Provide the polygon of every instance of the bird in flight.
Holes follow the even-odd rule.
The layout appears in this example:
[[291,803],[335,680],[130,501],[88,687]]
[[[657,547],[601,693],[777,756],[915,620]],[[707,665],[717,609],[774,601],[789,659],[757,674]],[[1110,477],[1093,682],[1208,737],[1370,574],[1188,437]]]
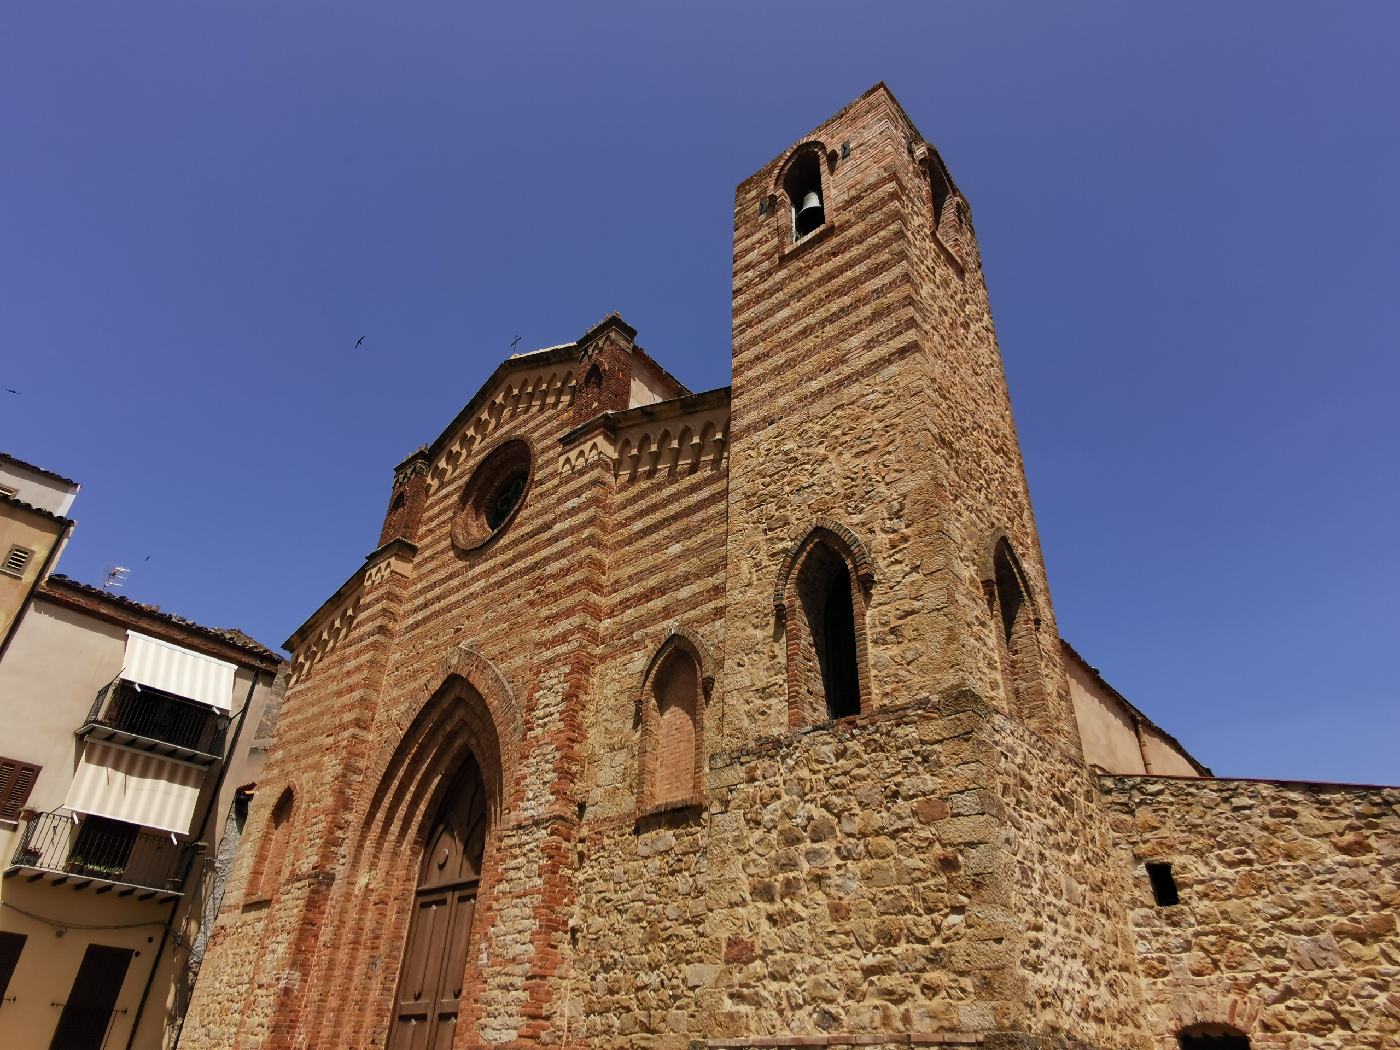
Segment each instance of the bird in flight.
[[20,393],[18,390],[11,388],[5,388],[7,392],[14,395],[18,395]]
[[366,337],[362,335],[357,341],[354,348],[359,348],[364,341]]

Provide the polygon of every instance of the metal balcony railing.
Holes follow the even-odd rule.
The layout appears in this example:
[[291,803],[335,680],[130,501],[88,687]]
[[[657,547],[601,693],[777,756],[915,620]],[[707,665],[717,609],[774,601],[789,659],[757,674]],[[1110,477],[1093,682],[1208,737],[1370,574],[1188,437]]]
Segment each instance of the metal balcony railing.
[[52,874],[55,885],[74,880],[110,882],[150,890],[169,897],[181,894],[193,855],[193,847],[176,845],[170,836],[141,831],[137,826],[100,817],[80,816],[76,823],[68,813],[41,813],[30,819],[6,875],[25,869]]
[[[97,727],[110,731],[106,738],[120,737],[120,742],[139,747],[145,742],[164,744],[178,750],[213,758],[222,758],[229,719],[201,706],[167,693],[118,678],[99,691],[81,733]],[[161,750],[148,745],[147,750]]]

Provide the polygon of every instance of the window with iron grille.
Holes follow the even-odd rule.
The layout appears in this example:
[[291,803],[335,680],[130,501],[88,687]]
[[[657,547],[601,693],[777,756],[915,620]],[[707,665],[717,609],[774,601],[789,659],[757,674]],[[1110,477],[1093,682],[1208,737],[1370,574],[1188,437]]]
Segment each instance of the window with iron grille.
[[13,544],[9,550],[2,567],[4,572],[17,576],[22,575],[34,551]]
[[38,765],[8,758],[0,757],[0,820],[18,820],[22,809],[28,799],[41,768]]
[[17,493],[17,489],[7,485],[0,485],[0,497],[16,497]]

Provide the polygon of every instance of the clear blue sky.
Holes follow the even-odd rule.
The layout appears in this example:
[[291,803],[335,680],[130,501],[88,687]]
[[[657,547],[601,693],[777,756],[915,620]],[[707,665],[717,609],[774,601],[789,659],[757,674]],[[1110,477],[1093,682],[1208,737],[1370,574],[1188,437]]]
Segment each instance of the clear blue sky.
[[638,326],[642,343],[696,390],[728,382],[731,215],[733,185],[878,79],[885,79],[946,159],[974,209],[1062,631],[1119,688],[1221,773],[1400,783],[1397,334],[1400,330],[1400,10],[1394,3],[953,4],[369,4],[303,3],[7,4],[0,31],[0,388],[0,447],[81,480],[77,532],[63,569],[93,583],[112,562],[133,567],[128,595],[278,644],[350,574],[376,542],[394,463],[441,430],[520,335],[522,349],[571,340],[611,309]]

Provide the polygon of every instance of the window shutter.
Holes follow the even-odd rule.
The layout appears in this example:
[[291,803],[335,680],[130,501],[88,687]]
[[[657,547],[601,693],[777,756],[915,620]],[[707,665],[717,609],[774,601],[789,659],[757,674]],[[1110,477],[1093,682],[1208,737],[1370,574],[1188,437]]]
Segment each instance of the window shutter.
[[15,545],[10,548],[3,565],[3,569],[6,573],[17,576],[22,575],[33,553],[31,550]]
[[41,768],[37,765],[6,758],[0,758],[0,820],[18,820],[21,811],[28,799]]
[[0,1004],[3,1004],[5,994],[23,948],[27,939],[27,935],[0,931]]

